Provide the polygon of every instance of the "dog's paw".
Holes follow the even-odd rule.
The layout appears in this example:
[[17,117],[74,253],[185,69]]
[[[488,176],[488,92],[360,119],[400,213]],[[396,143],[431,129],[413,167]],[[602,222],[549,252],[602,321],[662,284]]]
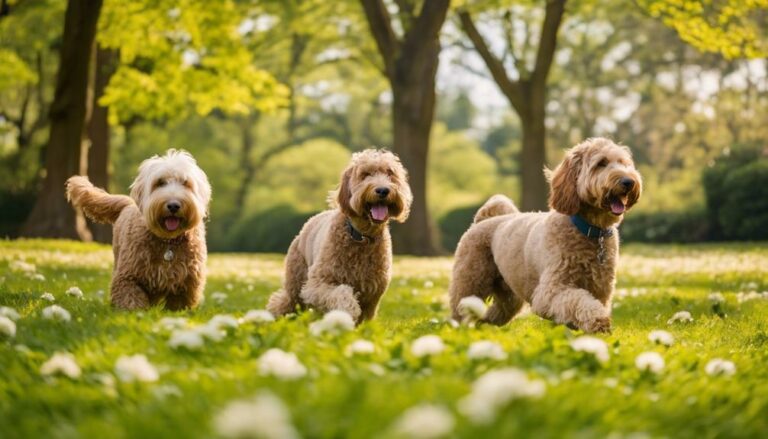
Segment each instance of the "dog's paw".
[[598,317],[593,320],[582,325],[581,329],[588,333],[611,333],[611,323],[612,325],[611,317],[607,316],[605,317]]

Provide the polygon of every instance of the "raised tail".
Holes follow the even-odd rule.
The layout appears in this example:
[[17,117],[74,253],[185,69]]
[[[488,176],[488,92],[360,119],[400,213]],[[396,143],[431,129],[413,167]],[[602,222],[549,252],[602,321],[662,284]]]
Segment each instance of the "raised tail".
[[123,195],[112,195],[101,189],[96,187],[84,176],[73,176],[68,179],[66,183],[66,191],[67,199],[76,207],[81,208],[87,217],[96,222],[100,223],[113,224],[117,219],[124,208],[135,203],[130,197]]
[[473,222],[477,223],[486,219],[497,216],[513,213],[518,213],[519,211],[513,202],[507,197],[500,194],[496,194],[491,197],[475,214]]

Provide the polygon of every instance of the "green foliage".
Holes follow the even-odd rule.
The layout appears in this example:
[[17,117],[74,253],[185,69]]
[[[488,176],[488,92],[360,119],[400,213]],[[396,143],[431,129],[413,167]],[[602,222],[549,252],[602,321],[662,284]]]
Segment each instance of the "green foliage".
[[630,212],[620,226],[620,232],[621,240],[625,242],[652,242],[675,243],[685,243],[711,241],[714,237],[713,228],[704,209],[700,207],[690,207],[682,210],[643,212]]
[[735,149],[729,156],[722,158],[704,172],[703,177],[707,200],[707,207],[711,221],[716,225],[723,238],[730,239],[768,239],[768,157],[758,149]]
[[[110,247],[62,241],[0,241],[0,306],[12,306],[20,315],[15,338],[0,337],[0,422],[5,437],[77,436],[113,438],[176,437],[217,437],[213,419],[230,403],[269,390],[287,405],[290,419],[302,437],[394,437],[393,426],[406,410],[423,402],[443,406],[457,422],[450,437],[595,437],[647,435],[651,437],[761,437],[768,428],[765,412],[768,408],[768,328],[765,323],[766,299],[739,300],[739,293],[768,289],[768,252],[758,245],[706,246],[624,246],[618,276],[618,293],[614,298],[614,333],[596,336],[610,346],[610,360],[603,366],[571,350],[569,342],[581,334],[527,313],[505,326],[451,327],[445,302],[451,259],[395,258],[393,282],[383,298],[378,318],[340,336],[312,337],[307,327],[319,317],[312,312],[266,324],[242,324],[219,342],[209,341],[197,352],[169,348],[169,332],[158,327],[161,317],[186,317],[191,325],[201,325],[220,313],[242,317],[248,309],[263,308],[269,294],[280,286],[283,266],[281,256],[210,255],[207,301],[196,311],[175,313],[154,309],[138,313],[112,311],[107,301],[112,257]],[[545,393],[538,399],[521,398],[503,405],[487,425],[472,424],[458,409],[459,401],[469,394],[472,382],[488,371],[508,367],[520,368],[531,378],[545,381]],[[308,375],[296,381],[284,381],[259,373],[258,358],[270,347],[292,352],[308,368]],[[122,382],[115,377],[115,363],[123,355],[144,354],[161,372],[157,383]],[[81,378],[42,377],[39,368],[57,351],[71,352],[82,370]],[[411,354],[413,340],[428,333],[442,337],[446,350],[428,359],[418,359]],[[481,339],[498,343],[508,355],[504,360],[469,359],[468,345]],[[42,309],[51,303],[38,299],[44,290],[54,294],[57,304],[72,312],[71,322],[55,322],[41,318]],[[665,369],[657,375],[640,372],[634,363],[638,353],[656,351],[665,359]],[[732,377],[706,375],[705,365],[715,357],[733,361],[737,371]],[[345,348],[356,339],[369,339],[376,347],[372,355],[348,355]],[[672,346],[655,345],[647,336],[654,329],[665,329],[675,337]],[[694,322],[667,325],[666,320],[681,309],[691,312]],[[79,300],[63,293],[72,286],[79,286],[85,297]],[[707,295],[720,291],[725,301],[715,307]],[[35,265],[29,273],[18,268],[18,260]],[[216,291],[227,293],[221,303],[211,299]],[[253,416],[256,422],[278,422]]]
[[6,49],[0,49],[0,94],[10,88],[23,86],[29,84],[33,84],[37,82],[37,77],[33,70],[14,52]]
[[477,211],[481,206],[481,204],[457,208],[448,212],[438,219],[438,223],[440,234],[442,247],[447,251],[453,253],[460,239],[470,226]]
[[232,231],[227,237],[228,243],[224,248],[228,251],[245,252],[262,252],[285,253],[293,240],[297,236],[303,225],[312,214],[297,212],[291,205],[278,205],[261,211],[247,217],[235,225]]

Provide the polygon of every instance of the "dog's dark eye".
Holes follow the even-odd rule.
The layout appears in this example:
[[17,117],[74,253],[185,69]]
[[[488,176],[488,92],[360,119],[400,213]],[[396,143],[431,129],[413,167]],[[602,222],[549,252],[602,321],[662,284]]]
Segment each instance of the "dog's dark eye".
[[601,159],[596,166],[599,167],[606,167],[608,164],[608,160],[606,159]]
[[165,186],[167,183],[165,179],[160,179],[155,182],[154,187],[156,188]]
[[192,188],[192,184],[190,180],[185,180],[182,182],[183,186],[184,186],[191,189]]
[[369,177],[371,174],[368,172],[362,172],[360,176],[361,176],[362,179]]
[[386,172],[389,177],[391,177],[395,176],[395,172],[391,169],[387,169],[387,171]]

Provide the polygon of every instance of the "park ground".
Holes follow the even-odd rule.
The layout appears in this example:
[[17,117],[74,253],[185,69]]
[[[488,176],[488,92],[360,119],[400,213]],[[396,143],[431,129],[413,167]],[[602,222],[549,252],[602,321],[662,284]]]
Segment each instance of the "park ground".
[[[113,311],[108,302],[112,257],[109,246],[62,241],[0,241],[0,302],[16,329],[0,331],[0,437],[98,437],[102,438],[203,437],[259,432],[277,437],[357,438],[411,436],[434,437],[767,437],[768,421],[768,292],[768,247],[763,244],[669,246],[626,245],[622,250],[611,334],[596,336],[606,344],[608,357],[600,361],[600,342],[585,343],[598,355],[573,349],[580,334],[527,313],[503,327],[457,325],[449,320],[446,299],[452,258],[395,257],[393,281],[381,304],[378,319],[347,332],[315,334],[309,327],[320,317],[310,312],[274,322],[232,323],[253,309],[263,309],[269,293],[279,287],[282,273],[281,255],[210,254],[206,302],[196,311],[172,313],[160,309],[131,313]],[[192,339],[188,348],[169,346],[173,323],[190,333],[223,313],[219,341]],[[69,352],[79,370],[43,366],[57,353]],[[499,382],[500,392],[474,382],[493,370],[506,370]],[[44,318],[44,309],[56,303],[70,313],[70,321]],[[503,349],[472,355],[467,354],[472,342],[493,341]],[[120,358],[143,354],[149,363],[121,370]],[[263,354],[273,347],[286,352],[271,370]],[[648,337],[652,330],[666,330],[674,341],[653,342]],[[638,354],[656,351],[661,356],[645,356],[647,370],[638,369]],[[679,311],[689,311],[692,321],[669,321]],[[442,343],[433,338],[413,343],[423,335],[438,335]],[[53,296],[53,302],[40,298],[46,292]]]

